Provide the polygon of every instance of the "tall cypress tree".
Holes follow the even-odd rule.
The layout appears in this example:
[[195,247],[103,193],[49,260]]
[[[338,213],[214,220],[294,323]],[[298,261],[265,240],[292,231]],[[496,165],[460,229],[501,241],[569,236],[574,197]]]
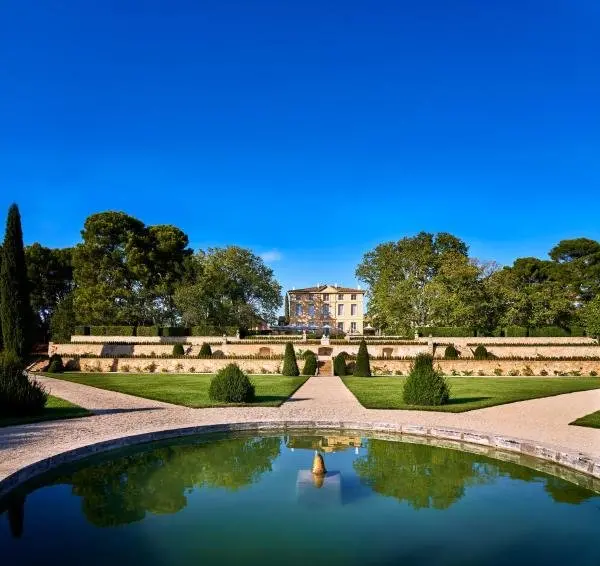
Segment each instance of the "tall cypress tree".
[[7,219],[5,237],[2,249],[2,259],[0,271],[0,316],[2,324],[3,345],[5,349],[19,356],[23,356],[28,353],[31,331],[30,327],[32,319],[30,309],[27,273],[23,243],[23,239],[20,214],[17,205],[13,204],[9,209]]

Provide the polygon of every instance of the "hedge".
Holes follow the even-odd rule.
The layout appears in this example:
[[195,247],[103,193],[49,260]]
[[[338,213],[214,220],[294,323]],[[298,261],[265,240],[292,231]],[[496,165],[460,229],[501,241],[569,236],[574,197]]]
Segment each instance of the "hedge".
[[427,337],[430,335],[434,337],[476,337],[476,329],[469,327],[417,327],[417,333],[421,336]]
[[160,336],[160,327],[156,326],[138,326],[136,329],[136,336],[144,337],[156,336]]
[[74,335],[82,335],[89,336],[90,334],[90,327],[88,326],[75,326],[74,329]]
[[504,337],[528,337],[528,331],[527,327],[512,325],[513,326],[508,326],[504,328]]
[[135,327],[131,326],[89,326],[90,335],[95,336],[135,336]]
[[529,328],[528,333],[530,337],[566,337],[570,336],[570,331],[566,329],[556,326],[546,326],[542,327],[535,327]]
[[224,333],[228,336],[236,336],[238,331],[238,327],[231,326],[225,327],[206,326],[200,325],[202,326],[195,326],[191,328],[191,336],[222,336]]
[[161,336],[166,337],[182,337],[189,336],[189,328],[181,327],[166,326],[161,328]]

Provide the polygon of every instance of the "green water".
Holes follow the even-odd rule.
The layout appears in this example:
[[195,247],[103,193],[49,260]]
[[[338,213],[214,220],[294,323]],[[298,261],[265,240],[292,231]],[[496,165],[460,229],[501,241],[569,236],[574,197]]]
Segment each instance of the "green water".
[[[0,565],[76,565],[136,564],[151,565],[273,564],[313,566],[317,564],[338,565],[509,565],[530,564],[583,566],[600,564],[600,495],[529,468],[473,454],[431,446],[331,434],[327,436],[248,436],[188,439],[169,444],[157,444],[113,454],[57,470],[0,503]],[[315,448],[322,451],[328,471],[321,485],[315,485],[310,470]]]

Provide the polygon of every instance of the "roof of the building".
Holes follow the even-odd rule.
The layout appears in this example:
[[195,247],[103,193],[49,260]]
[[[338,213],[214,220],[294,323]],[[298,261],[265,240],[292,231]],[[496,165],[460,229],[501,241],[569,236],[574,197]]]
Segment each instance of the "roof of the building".
[[319,286],[299,289],[294,289],[287,291],[290,293],[317,293],[322,291],[328,288],[332,288],[336,290],[336,292],[347,293],[363,293],[364,295],[365,291],[361,289],[350,288],[331,285],[323,285]]

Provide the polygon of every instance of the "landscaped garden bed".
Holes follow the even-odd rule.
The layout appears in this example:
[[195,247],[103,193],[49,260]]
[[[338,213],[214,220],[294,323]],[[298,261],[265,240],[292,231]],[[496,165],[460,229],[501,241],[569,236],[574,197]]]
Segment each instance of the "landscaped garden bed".
[[374,377],[368,378],[346,377],[342,380],[364,407],[376,409],[403,409],[430,410],[448,412],[461,412],[514,402],[600,388],[600,378],[594,377],[446,377],[447,382],[450,387],[450,399],[447,405],[431,407],[413,406],[404,403],[403,396],[404,377]]
[[63,399],[51,396],[48,396],[48,400],[42,412],[36,415],[32,415],[13,417],[4,417],[0,418],[0,427],[18,425],[37,422],[88,416],[92,414],[90,411]]
[[[63,374],[48,374],[52,377],[99,388],[179,405],[197,408],[228,405],[215,403],[209,399],[209,387],[213,374],[159,374],[137,373],[122,374],[90,373],[65,373]],[[248,406],[279,406],[303,384],[309,378],[305,377],[289,377],[278,375],[251,375],[250,378],[255,387],[255,400]]]

